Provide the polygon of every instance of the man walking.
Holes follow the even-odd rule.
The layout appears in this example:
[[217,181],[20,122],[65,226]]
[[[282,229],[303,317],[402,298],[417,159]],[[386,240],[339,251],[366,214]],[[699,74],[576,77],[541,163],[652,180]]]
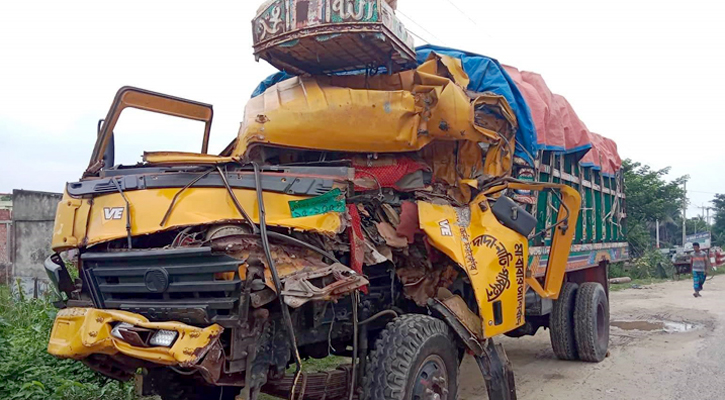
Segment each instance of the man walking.
[[694,288],[693,297],[701,297],[700,292],[703,288],[706,278],[707,272],[711,267],[711,265],[708,254],[700,249],[699,243],[693,243],[693,252],[691,256],[691,263]]

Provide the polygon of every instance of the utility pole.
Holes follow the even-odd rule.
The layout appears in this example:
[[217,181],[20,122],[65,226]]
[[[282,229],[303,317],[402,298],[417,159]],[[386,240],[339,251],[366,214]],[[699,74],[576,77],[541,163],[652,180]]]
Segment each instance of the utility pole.
[[659,249],[660,247],[660,223],[658,218],[656,221],[656,248]]
[[706,231],[711,233],[712,232],[710,222],[710,210],[714,210],[714,208],[706,206],[704,204],[700,207],[699,207],[702,211],[702,216],[706,225]]
[[687,195],[687,182],[685,179],[684,184],[684,191],[683,212],[682,237],[682,243],[683,251],[685,246],[686,240],[686,223]]

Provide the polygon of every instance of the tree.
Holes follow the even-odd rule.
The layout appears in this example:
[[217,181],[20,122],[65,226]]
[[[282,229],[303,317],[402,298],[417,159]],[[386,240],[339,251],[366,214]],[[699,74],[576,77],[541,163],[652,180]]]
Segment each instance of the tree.
[[[665,226],[665,231],[675,229],[677,222],[681,223],[680,211],[686,203],[685,193],[682,187],[688,176],[684,176],[671,181],[665,180],[665,176],[669,173],[670,167],[656,170],[646,165],[627,159],[623,161],[623,169],[625,176],[625,191],[627,198],[627,220],[629,241],[636,254],[643,254],[645,250],[651,247],[655,233],[654,222],[659,219]],[[681,238],[677,239],[677,235],[669,235],[672,243],[681,243]]]
[[698,217],[689,218],[687,219],[686,230],[686,234],[689,235],[696,233],[704,232],[709,230],[706,222],[703,216],[696,216]]
[[715,215],[714,222],[712,228],[712,240],[714,245],[722,246],[725,245],[725,194],[717,194],[712,202],[715,210]]

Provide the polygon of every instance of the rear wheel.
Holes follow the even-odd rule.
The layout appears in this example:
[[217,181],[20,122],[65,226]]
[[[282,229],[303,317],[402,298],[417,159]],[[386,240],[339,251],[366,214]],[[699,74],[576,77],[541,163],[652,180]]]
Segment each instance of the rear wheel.
[[428,316],[411,314],[399,317],[389,323],[376,342],[376,348],[371,352],[363,386],[363,399],[370,400],[455,400],[457,396],[459,363],[456,342],[445,322]]
[[608,350],[609,338],[609,309],[607,296],[605,291],[601,284],[594,282],[588,282],[582,284],[578,291],[574,316],[575,316],[575,333],[578,353],[581,360],[591,362],[600,362],[605,358]]
[[550,336],[552,348],[556,356],[562,360],[578,360],[577,347],[575,339],[574,318],[577,295],[579,287],[576,283],[565,282],[562,288],[558,299],[554,301],[549,323],[550,327]]

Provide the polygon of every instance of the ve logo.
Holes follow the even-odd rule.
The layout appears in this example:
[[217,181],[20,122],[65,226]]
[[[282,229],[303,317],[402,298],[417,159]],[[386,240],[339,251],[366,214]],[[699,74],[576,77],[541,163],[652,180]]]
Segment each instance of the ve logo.
[[118,207],[110,208],[106,207],[103,211],[104,211],[104,216],[105,220],[118,220],[122,219],[124,210],[122,207]]
[[453,233],[450,224],[448,220],[444,220],[439,222],[440,232],[441,232],[441,236],[453,236]]

